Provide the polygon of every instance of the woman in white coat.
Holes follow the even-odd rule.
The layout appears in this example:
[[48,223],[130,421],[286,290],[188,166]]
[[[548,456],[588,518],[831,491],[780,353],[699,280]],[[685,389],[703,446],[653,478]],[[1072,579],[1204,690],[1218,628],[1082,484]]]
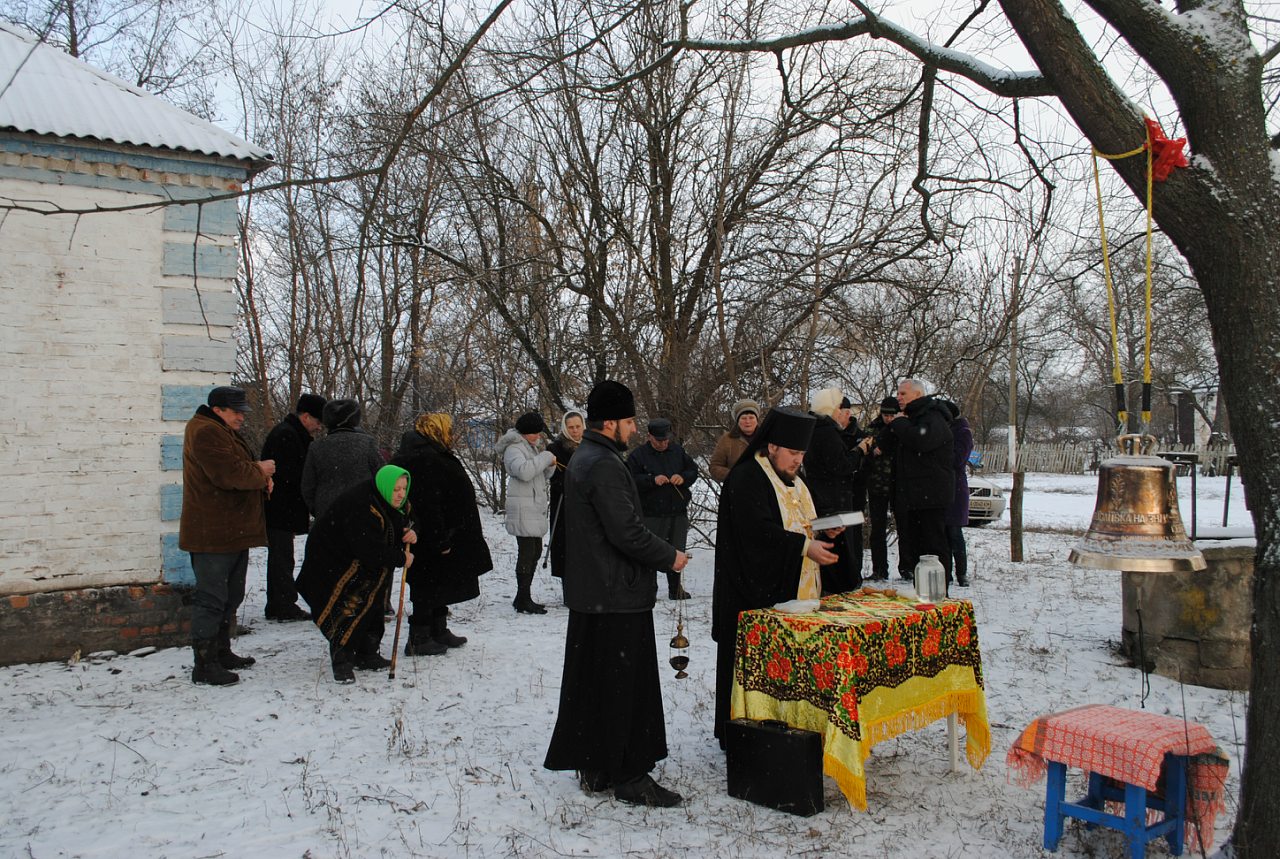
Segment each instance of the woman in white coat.
[[539,414],[532,412],[518,418],[514,427],[499,439],[497,449],[502,455],[508,478],[507,486],[505,524],[507,532],[517,538],[518,552],[516,567],[517,592],[512,604],[518,613],[546,614],[546,607],[532,600],[530,591],[536,565],[542,551],[542,538],[548,530],[549,479],[555,470],[555,455],[545,449],[545,422]]

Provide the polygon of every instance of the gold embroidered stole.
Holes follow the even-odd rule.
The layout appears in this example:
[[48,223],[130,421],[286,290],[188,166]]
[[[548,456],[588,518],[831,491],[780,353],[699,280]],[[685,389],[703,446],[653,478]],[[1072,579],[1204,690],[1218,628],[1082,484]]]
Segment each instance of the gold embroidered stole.
[[[817,514],[809,491],[803,481],[797,478],[792,486],[787,486],[776,473],[766,454],[762,451],[755,455],[756,461],[768,477],[774,489],[782,515],[784,530],[795,533],[801,533],[812,540],[809,523]],[[802,563],[797,599],[817,599],[821,596],[820,567],[816,562],[806,556]]]

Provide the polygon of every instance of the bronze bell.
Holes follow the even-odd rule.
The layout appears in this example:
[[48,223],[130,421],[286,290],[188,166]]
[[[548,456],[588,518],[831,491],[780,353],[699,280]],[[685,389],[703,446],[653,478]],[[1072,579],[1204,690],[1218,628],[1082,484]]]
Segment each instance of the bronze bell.
[[1174,464],[1151,454],[1155,437],[1129,434],[1116,439],[1122,454],[1107,460],[1099,466],[1099,482],[1095,509],[1089,529],[1068,556],[1071,563],[1088,568],[1142,572],[1175,572],[1203,570],[1207,566],[1201,553],[1188,538],[1179,511]]

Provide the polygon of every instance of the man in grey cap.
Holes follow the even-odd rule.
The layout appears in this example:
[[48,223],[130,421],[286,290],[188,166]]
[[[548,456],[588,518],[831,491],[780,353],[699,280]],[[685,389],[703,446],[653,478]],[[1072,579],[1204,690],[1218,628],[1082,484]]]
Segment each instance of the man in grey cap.
[[248,667],[256,661],[251,657],[241,657],[231,652],[230,629],[244,595],[249,548],[267,545],[263,498],[271,493],[275,462],[270,460],[255,461],[246,442],[239,434],[249,407],[244,389],[226,386],[216,387],[186,425],[183,448],[183,498],[178,545],[190,554],[196,585],[192,603],[191,634],[195,660],[192,682],[223,686],[239,681],[232,669]]
[[[626,462],[640,494],[645,526],[662,540],[682,551],[686,549],[689,524],[687,510],[692,486],[698,475],[697,465],[678,442],[673,440],[671,420],[655,417],[647,423],[648,441],[630,453]],[[690,599],[690,594],[681,586],[681,573],[667,572],[669,600]]]

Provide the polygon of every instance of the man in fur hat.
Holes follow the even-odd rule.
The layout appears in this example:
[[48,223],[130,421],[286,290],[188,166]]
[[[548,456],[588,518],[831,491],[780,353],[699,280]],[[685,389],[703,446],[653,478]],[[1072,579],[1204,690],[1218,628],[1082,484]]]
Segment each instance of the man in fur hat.
[[581,786],[588,793],[612,788],[616,800],[635,805],[670,807],[682,804],[682,796],[659,785],[649,774],[658,761],[668,757],[652,612],[656,600],[657,570],[681,571],[689,557],[645,529],[639,493],[621,454],[636,431],[634,397],[624,385],[607,379],[594,387],[587,400],[587,430],[566,471],[563,514],[573,523],[567,535],[564,601],[570,611],[558,717],[544,765],[551,770],[577,770]]
[[816,599],[821,595],[820,566],[837,562],[832,543],[815,538],[809,532],[809,522],[816,516],[813,500],[803,481],[797,476],[817,422],[812,415],[777,407],[768,413],[743,455],[730,472],[721,495],[718,515],[712,621],[712,637],[717,643],[715,734],[723,746],[723,724],[729,719],[738,616],[741,611],[763,608],[794,599]]

